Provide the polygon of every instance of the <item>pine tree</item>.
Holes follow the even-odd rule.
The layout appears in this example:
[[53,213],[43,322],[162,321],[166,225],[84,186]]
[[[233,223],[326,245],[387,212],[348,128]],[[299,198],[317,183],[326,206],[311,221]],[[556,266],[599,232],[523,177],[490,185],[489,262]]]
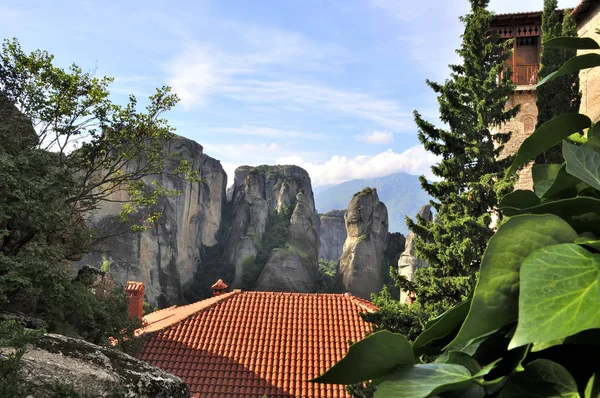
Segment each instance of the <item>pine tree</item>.
[[[568,113],[574,113],[579,111],[581,95],[579,88],[579,74],[573,73],[556,79],[538,88],[536,102],[538,110],[538,116],[536,128],[554,117]],[[569,10],[564,10],[564,16],[561,24],[559,11],[557,9],[557,0],[545,0],[542,21],[542,37],[543,41],[562,36],[577,37],[577,26]],[[539,80],[555,71],[569,59],[576,55],[576,50],[570,49],[559,49],[543,47],[541,58],[541,66],[539,72]],[[539,164],[560,163],[564,161],[560,144],[545,151],[536,157],[535,163]],[[568,95],[555,95],[560,92]]]
[[437,214],[437,219],[431,222],[418,218],[415,222],[407,217],[407,225],[416,234],[415,245],[417,255],[431,266],[416,272],[414,281],[406,286],[416,293],[416,300],[427,313],[435,315],[466,298],[473,289],[482,256],[488,240],[493,235],[491,210],[496,207],[501,196],[512,189],[511,183],[501,182],[510,158],[498,159],[504,143],[511,137],[509,133],[492,133],[493,128],[506,122],[517,114],[518,108],[506,110],[505,105],[514,89],[509,72],[502,74],[510,54],[510,42],[503,42],[491,31],[492,13],[486,9],[490,0],[470,0],[471,12],[460,19],[465,25],[462,46],[457,50],[463,64],[450,66],[451,76],[443,85],[428,81],[428,85],[439,95],[440,119],[448,128],[437,128],[415,111],[415,118],[419,131],[418,136],[425,149],[441,157],[441,161],[431,168],[438,181],[430,182],[422,175],[420,179],[423,187],[434,199],[431,203]]

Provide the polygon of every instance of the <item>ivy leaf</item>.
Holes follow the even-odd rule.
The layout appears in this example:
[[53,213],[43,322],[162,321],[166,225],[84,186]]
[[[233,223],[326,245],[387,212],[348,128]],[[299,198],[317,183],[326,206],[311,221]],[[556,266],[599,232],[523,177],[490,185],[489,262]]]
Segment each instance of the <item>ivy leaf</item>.
[[573,243],[566,243],[541,248],[528,256],[523,262],[521,269],[521,287],[519,301],[519,321],[514,335],[509,345],[509,349],[532,343],[547,342],[567,337],[588,329],[600,328],[600,304],[598,286],[598,274],[600,266],[600,255],[594,254]]
[[597,42],[590,38],[576,37],[557,37],[544,42],[543,43],[543,48],[552,48],[575,49],[600,49],[600,46]]
[[540,198],[542,198],[546,192],[553,184],[557,177],[558,172],[563,165],[561,164],[537,164],[532,166],[532,177],[534,185],[534,191],[536,195]]
[[468,369],[463,366],[457,364],[441,363],[434,363],[430,364],[421,364],[409,366],[401,366],[396,369],[393,374],[378,383],[374,397],[379,398],[423,398],[436,395],[446,391],[453,391],[463,389],[475,383],[475,380],[481,378],[490,372],[495,364],[490,364],[474,375],[471,375]]
[[596,199],[591,197],[580,196],[580,197],[545,202],[537,206],[525,208],[505,207],[500,206],[500,208],[505,215],[510,216],[525,214],[553,214],[568,222],[574,229],[580,233],[589,231],[600,233],[600,199]]
[[565,62],[558,70],[550,74],[537,84],[537,88],[538,87],[556,78],[570,73],[577,72],[581,70],[590,68],[600,66],[600,54],[591,53],[574,57]]
[[579,132],[591,126],[592,122],[587,116],[575,113],[570,113],[556,117],[544,123],[532,133],[529,137],[524,140],[519,149],[512,164],[507,172],[507,176],[513,174],[523,165],[545,150],[554,146],[572,134]]
[[533,191],[527,190],[517,190],[503,197],[499,205],[500,209],[507,207],[516,207],[520,208],[527,207],[533,207],[538,205],[541,203],[539,198]]
[[443,348],[447,343],[447,339],[452,333],[458,329],[466,317],[468,313],[471,300],[469,299],[457,305],[429,322],[426,329],[416,338],[412,345],[416,358],[424,354],[429,353],[429,349],[434,346],[439,345]]
[[508,380],[501,393],[499,398],[530,398],[561,397],[579,398],[577,385],[575,380],[565,367],[559,364],[546,359],[538,359],[526,365],[524,371],[513,374]]
[[379,331],[350,346],[347,355],[322,375],[310,381],[320,383],[347,384],[353,384],[382,377],[388,375],[399,365],[414,365],[414,355],[410,344],[404,335],[385,331]]
[[596,382],[596,375],[594,374],[587,383],[585,391],[585,398],[597,398],[600,394],[600,383]]
[[469,313],[457,336],[450,345],[463,343],[500,328],[505,325],[517,320],[518,316],[519,274],[523,260],[529,256],[532,252],[542,247],[562,243],[573,242],[578,235],[567,222],[554,215],[523,215],[511,218],[499,228],[495,235],[490,239],[482,260],[479,279],[475,288]]
[[574,145],[567,142],[563,142],[563,155],[566,161],[566,169],[568,173],[578,178],[598,190],[600,190],[600,153],[585,147]]

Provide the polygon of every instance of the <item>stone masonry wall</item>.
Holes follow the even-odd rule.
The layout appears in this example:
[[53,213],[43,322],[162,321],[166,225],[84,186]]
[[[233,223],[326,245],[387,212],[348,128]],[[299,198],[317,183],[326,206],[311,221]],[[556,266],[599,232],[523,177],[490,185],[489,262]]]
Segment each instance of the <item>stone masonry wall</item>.
[[[594,122],[600,120],[600,68],[593,68],[580,71],[580,87],[582,94],[580,112],[589,116]],[[589,37],[600,42],[600,35],[595,33],[596,29],[600,28],[600,4],[595,4],[583,20],[579,21],[578,32],[578,37]],[[577,55],[593,52],[598,53],[598,50],[580,50]]]
[[[515,154],[522,143],[533,131],[537,122],[538,110],[536,104],[536,93],[532,85],[530,90],[519,90],[514,93],[509,100],[506,105],[508,109],[520,104],[520,111],[515,118],[508,122],[497,131],[502,132],[512,132],[511,139],[507,142],[501,155],[502,157]],[[533,186],[531,172],[531,163],[518,172],[519,178],[515,186],[515,190],[520,189],[532,189]]]

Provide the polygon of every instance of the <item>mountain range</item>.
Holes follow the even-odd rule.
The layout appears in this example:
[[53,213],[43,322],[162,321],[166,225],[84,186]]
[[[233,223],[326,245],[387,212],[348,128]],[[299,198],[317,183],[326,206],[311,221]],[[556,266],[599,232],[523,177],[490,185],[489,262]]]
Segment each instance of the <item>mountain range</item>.
[[427,204],[431,198],[422,188],[418,177],[404,172],[400,172],[383,177],[351,180],[343,183],[323,188],[318,187],[314,189],[315,207],[319,213],[325,213],[332,210],[341,210],[346,209],[354,194],[366,187],[376,188],[380,199],[387,207],[389,219],[389,232],[402,232],[406,236],[409,232],[405,222],[405,216],[415,217],[422,205]]

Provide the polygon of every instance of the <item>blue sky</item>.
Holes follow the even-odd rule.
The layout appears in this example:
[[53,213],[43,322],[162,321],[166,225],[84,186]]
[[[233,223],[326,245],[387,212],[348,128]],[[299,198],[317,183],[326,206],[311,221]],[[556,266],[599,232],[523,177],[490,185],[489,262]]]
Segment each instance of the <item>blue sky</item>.
[[[57,65],[66,66],[73,62],[85,69],[116,78],[111,90],[115,101],[123,102],[131,92],[141,98],[153,92],[155,87],[170,85],[182,101],[166,116],[179,134],[194,140],[204,146],[205,153],[221,161],[232,184],[234,168],[244,164],[296,164],[307,169],[315,186],[342,182],[350,179],[382,176],[400,171],[429,175],[429,166],[436,160],[419,145],[412,113],[416,109],[432,120],[436,120],[437,105],[435,96],[425,83],[425,79],[441,81],[447,76],[447,65],[457,60],[454,50],[459,44],[462,27],[457,18],[468,11],[468,0],[217,0],[195,1],[0,1],[0,38],[17,37],[25,51],[43,49],[54,54]],[[542,9],[543,0],[492,0],[490,8],[499,13]],[[579,0],[559,0],[559,7],[574,7]]]

